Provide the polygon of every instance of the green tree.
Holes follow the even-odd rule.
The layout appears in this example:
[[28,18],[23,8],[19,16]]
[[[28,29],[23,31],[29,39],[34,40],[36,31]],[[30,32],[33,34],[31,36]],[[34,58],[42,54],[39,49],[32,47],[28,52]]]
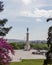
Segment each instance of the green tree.
[[[0,38],[2,35],[2,37],[6,36],[6,35],[12,27],[7,27],[9,28],[5,27],[4,26],[8,20],[6,19],[1,20],[0,18]],[[3,5],[4,7],[3,2],[0,1],[0,11],[1,13],[4,9],[3,8]]]
[[[6,24],[7,20],[8,19],[3,19],[1,20],[0,18],[0,65],[9,65],[11,59],[9,55],[8,56],[10,50],[12,54],[14,54],[13,47],[7,43],[7,42],[4,38],[3,40],[4,35],[5,37],[7,33],[8,35],[9,30],[13,27],[5,27],[4,25]],[[0,11],[1,13],[4,9],[3,8],[3,5],[4,7],[3,2],[0,1]]]
[[[52,26],[50,26],[48,30],[48,36],[47,41],[48,47],[51,46],[50,48],[52,49]],[[52,18],[48,18],[47,21],[48,23],[51,19],[52,21]]]
[[[46,59],[44,60],[44,64],[43,65],[47,64],[45,65],[50,64],[51,64],[52,60],[52,26],[50,26],[48,30],[48,33],[47,44],[49,48],[48,52],[46,54]],[[47,21],[48,23],[51,19],[52,21],[52,18],[48,18]]]

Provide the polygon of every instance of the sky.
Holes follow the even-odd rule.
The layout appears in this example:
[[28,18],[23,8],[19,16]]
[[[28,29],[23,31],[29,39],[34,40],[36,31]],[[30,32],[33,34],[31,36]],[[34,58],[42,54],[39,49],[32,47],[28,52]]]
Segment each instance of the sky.
[[29,39],[32,40],[46,40],[48,36],[47,37],[48,29],[52,24],[52,22],[51,21],[47,23],[46,21],[47,19],[52,17],[52,0],[1,0],[0,1],[3,1],[4,6],[4,10],[0,13],[0,19],[6,18],[7,20],[8,18],[8,21],[5,26],[7,27],[12,26],[13,27],[10,31],[5,38],[11,39],[15,39],[26,40],[26,30],[28,26],[29,30]]

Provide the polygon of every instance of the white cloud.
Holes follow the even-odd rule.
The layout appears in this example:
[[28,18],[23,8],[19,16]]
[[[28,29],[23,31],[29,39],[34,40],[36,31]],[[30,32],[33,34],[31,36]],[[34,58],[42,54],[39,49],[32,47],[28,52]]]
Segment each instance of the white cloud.
[[32,15],[31,11],[27,11],[23,10],[25,11],[21,11],[19,15],[24,16],[30,17]]
[[43,21],[39,18],[36,18],[37,23],[38,22],[42,22]]
[[22,0],[22,2],[26,5],[30,4],[32,1],[33,0]]
[[20,10],[19,15],[23,16],[32,17],[52,17],[52,10],[47,10],[41,9],[41,10],[36,8],[36,9],[32,11],[29,10],[25,11],[27,10],[21,11]]
[[35,11],[34,9],[34,16],[37,17],[49,17],[51,12],[48,12],[51,10],[45,10],[41,9],[40,11],[40,9],[36,9]]

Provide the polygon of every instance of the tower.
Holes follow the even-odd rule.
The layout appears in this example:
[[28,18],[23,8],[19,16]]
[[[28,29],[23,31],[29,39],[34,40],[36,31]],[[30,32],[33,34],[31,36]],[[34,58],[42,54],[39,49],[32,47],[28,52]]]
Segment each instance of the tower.
[[26,51],[30,50],[29,38],[29,28],[27,28],[26,39],[26,43],[24,48]]

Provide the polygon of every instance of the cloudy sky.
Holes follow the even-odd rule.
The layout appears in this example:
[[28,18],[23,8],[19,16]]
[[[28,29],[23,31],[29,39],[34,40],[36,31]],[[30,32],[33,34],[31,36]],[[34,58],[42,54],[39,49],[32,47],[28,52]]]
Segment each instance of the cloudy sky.
[[0,12],[0,17],[1,19],[6,18],[8,19],[8,21],[6,25],[4,26],[12,26],[14,27],[10,30],[9,34],[7,34],[6,38],[17,39],[21,39],[25,40],[26,36],[26,28],[28,27],[29,28],[30,40],[46,40],[47,36],[47,34],[49,26],[51,26],[52,24],[52,22],[51,21],[47,23],[46,20],[47,18],[52,17],[52,0],[2,0],[4,5],[4,10],[1,14]]

